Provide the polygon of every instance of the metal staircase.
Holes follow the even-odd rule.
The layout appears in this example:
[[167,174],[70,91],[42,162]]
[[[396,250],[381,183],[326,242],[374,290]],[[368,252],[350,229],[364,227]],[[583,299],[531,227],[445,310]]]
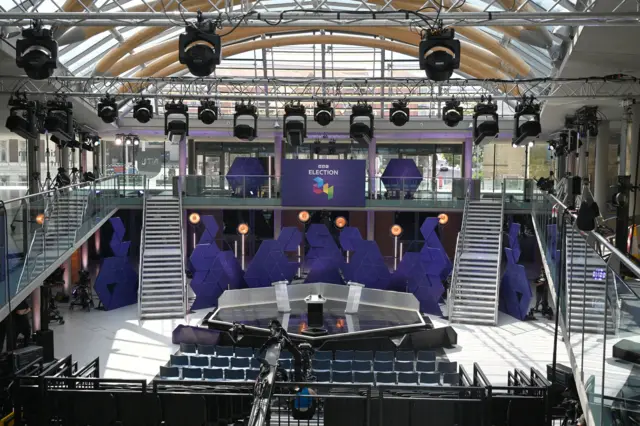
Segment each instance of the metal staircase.
[[458,237],[451,287],[448,301],[449,321],[454,322],[493,325],[497,324],[499,299],[499,288],[501,268],[502,246],[502,227],[504,212],[504,184],[501,199],[483,199],[471,201],[469,190],[466,195],[462,229]]
[[[604,330],[605,305],[607,296],[606,291],[606,278],[611,279],[606,263],[595,250],[590,247],[584,237],[575,228],[568,228],[566,235],[566,285],[568,297],[564,299],[570,332],[587,333],[603,334]],[[616,303],[610,303],[607,312],[607,334],[615,333],[615,322],[613,317],[616,310]]]
[[139,317],[143,319],[164,318],[183,318],[186,312],[186,285],[183,262],[182,221],[182,198],[168,195],[161,195],[150,197],[144,195],[143,232],[141,241],[139,303]]

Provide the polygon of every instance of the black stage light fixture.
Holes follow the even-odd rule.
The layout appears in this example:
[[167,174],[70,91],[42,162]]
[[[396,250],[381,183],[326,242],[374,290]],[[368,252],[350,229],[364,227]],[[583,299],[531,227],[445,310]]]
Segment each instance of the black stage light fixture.
[[463,109],[460,105],[459,101],[455,99],[450,100],[445,102],[445,106],[443,108],[443,112],[442,114],[444,123],[449,127],[455,127],[462,121],[463,117]]
[[10,97],[8,104],[10,111],[6,122],[6,126],[8,130],[26,139],[37,139],[39,136],[39,126],[38,113],[40,104],[36,101],[29,101],[25,94],[15,94]]
[[258,114],[256,106],[250,103],[246,104],[243,102],[236,104],[233,125],[234,123],[234,137],[242,140],[246,140],[250,141],[254,140],[257,136]]
[[93,151],[94,149],[94,137],[88,133],[83,132],[79,134],[79,140],[81,144],[80,148],[83,150],[88,151]]
[[[523,146],[525,142],[527,147],[534,147],[534,140],[538,138],[541,132],[540,115],[540,105],[533,96],[528,97],[523,96],[522,100],[516,105],[514,119],[514,133],[512,141],[512,146],[515,147]],[[521,118],[528,118],[527,120],[521,123]]]
[[53,142],[60,146],[74,146],[79,145],[75,139],[73,113],[73,108],[72,103],[63,98],[47,101],[47,114],[44,123],[44,128],[49,134]]
[[393,103],[389,113],[389,120],[396,126],[403,126],[409,121],[410,115],[410,111],[408,107],[406,101],[401,100]]
[[[165,118],[165,135],[168,135],[170,140],[179,139],[189,134],[189,123],[188,106],[179,101],[179,102],[172,101],[165,104],[165,110],[164,114]],[[170,116],[173,116],[171,121],[169,121]],[[179,118],[175,116],[180,116]]]
[[219,111],[215,101],[206,100],[202,100],[201,104],[198,108],[198,117],[204,124],[209,125],[213,124],[218,118]]
[[23,69],[31,79],[40,80],[50,78],[57,66],[58,48],[58,44],[52,37],[51,30],[42,28],[42,22],[36,19],[31,27],[22,30],[22,38],[16,41],[16,63],[17,67]]
[[198,23],[187,25],[185,33],[179,35],[179,62],[186,65],[191,73],[195,76],[200,77],[205,77],[210,75],[221,62],[221,37],[215,33],[215,25],[211,20],[203,21],[201,12],[198,12]]
[[96,147],[100,146],[101,142],[101,140],[99,136],[93,136],[92,139],[92,143],[94,147]]
[[[482,145],[488,143],[492,139],[485,139],[488,138],[497,138],[499,134],[499,120],[497,112],[498,107],[496,103],[492,102],[492,98],[481,96],[481,101],[474,107],[473,122],[473,136],[475,145]],[[479,117],[482,121],[478,121]]]
[[332,106],[330,101],[319,101],[314,109],[314,121],[323,127],[329,125],[333,121],[335,114],[334,108]]
[[142,99],[137,101],[133,108],[133,115],[136,120],[141,123],[148,123],[153,116],[153,108],[151,104],[151,99]]
[[419,59],[420,69],[425,70],[428,78],[435,81],[443,81],[450,78],[454,70],[460,68],[460,51],[461,53],[460,41],[455,39],[455,30],[452,28],[438,28],[425,31],[424,39],[420,42],[419,51]]
[[287,142],[292,146],[297,147],[302,145],[307,134],[307,122],[306,109],[304,105],[300,104],[300,102],[294,103],[293,102],[284,105],[285,112],[283,120],[283,136]]
[[98,104],[97,111],[98,109],[98,115],[104,123],[113,123],[118,117],[118,109],[117,104],[115,99],[106,93],[105,97],[101,98]]
[[352,113],[350,117],[350,138],[362,146],[368,146],[374,134],[374,119],[372,106],[368,104],[359,102],[352,107]]

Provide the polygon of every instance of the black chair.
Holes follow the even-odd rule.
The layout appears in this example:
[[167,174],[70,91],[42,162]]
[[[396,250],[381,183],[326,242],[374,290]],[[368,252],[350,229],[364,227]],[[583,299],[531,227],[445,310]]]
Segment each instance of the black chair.
[[396,373],[390,372],[380,372],[376,373],[376,383],[381,384],[395,384],[396,382]]
[[254,355],[253,348],[247,347],[236,347],[235,352],[235,356],[241,358],[241,357],[248,358],[253,358]]
[[331,370],[331,362],[333,361],[327,360],[313,360],[312,362],[312,366],[314,371],[327,371]]
[[398,384],[410,384],[414,385],[418,384],[418,374],[413,372],[399,372],[398,375],[397,380],[398,378]]
[[352,372],[342,371],[334,371],[333,374],[333,382],[336,383],[352,383],[353,381],[353,377]]
[[374,372],[390,372],[394,371],[393,368],[393,362],[389,361],[374,361],[373,368]]
[[229,380],[236,381],[245,380],[245,370],[239,369],[225,369],[224,372],[224,376],[225,380]]
[[352,362],[350,361],[333,361],[332,366],[332,371],[335,372],[348,372],[352,371]]
[[427,351],[421,350],[423,351],[418,351],[417,358],[418,361],[435,362],[436,360],[436,355],[434,351]]
[[354,353],[354,360],[357,361],[369,361],[369,362],[373,361],[373,352],[371,351],[357,351],[357,349]]
[[238,369],[244,369],[249,368],[250,365],[249,358],[238,358],[232,357],[234,358],[230,358],[231,364],[231,368]]
[[415,355],[413,351],[400,351],[396,352],[396,361],[402,361],[413,362],[415,359]]
[[216,349],[216,356],[221,357],[230,357],[234,356],[234,351],[233,347],[225,346],[217,346]]
[[199,356],[200,355],[207,355],[212,356],[210,355],[215,355],[215,346],[213,345],[199,345],[197,348]]
[[371,371],[371,362],[369,361],[353,361],[352,366],[352,370],[354,371],[363,372],[367,372]]
[[331,381],[331,375],[330,371],[318,371],[314,369],[313,374],[316,378],[317,382],[322,382],[326,383]]
[[313,360],[315,361],[324,360],[333,360],[333,352],[331,351],[317,351],[314,356]]
[[435,362],[419,361],[416,364],[416,371],[419,372],[434,372],[435,370]]
[[250,358],[250,368],[255,369],[260,369],[261,365],[261,363],[259,359],[257,358]]
[[440,360],[437,364],[437,371],[441,373],[456,373],[457,371],[457,362],[441,361]]
[[430,372],[426,372],[428,373],[420,373],[420,384],[423,385],[440,385],[440,373]]
[[442,376],[442,383],[445,385],[455,386],[459,386],[460,384],[460,378],[458,373],[444,373]]
[[184,366],[188,366],[189,364],[189,357],[186,355],[171,355],[170,360],[170,365],[173,366],[177,366],[179,367]]
[[354,351],[352,350],[337,350],[335,353],[335,360],[338,361],[352,361],[354,358]]
[[215,356],[217,357],[211,357],[210,362],[211,367],[220,368],[228,368],[230,364],[229,358],[225,357],[219,357]]
[[195,367],[209,367],[209,357],[205,356],[190,356],[190,366]]
[[394,365],[394,370],[397,372],[413,372],[414,370],[414,364],[413,362],[401,361],[397,361]]
[[184,353],[189,354],[195,354],[196,352],[196,346],[195,344],[181,343],[180,346],[180,352],[184,354]]
[[375,354],[375,361],[393,361],[394,359],[394,353],[390,351],[377,351]]
[[203,371],[203,375],[205,380],[223,380],[224,378],[223,369],[217,368],[204,368]]
[[190,379],[201,380],[202,378],[202,368],[186,368],[186,367],[182,369],[183,377],[183,379]]
[[356,383],[370,384],[374,384],[375,380],[374,375],[372,372],[368,372],[354,371],[353,376],[353,381]]
[[259,370],[257,369],[247,369],[245,372],[245,374],[246,380],[251,381],[255,381],[259,374]]
[[207,421],[207,411],[206,402],[204,396],[191,394],[173,393],[162,393],[158,394],[162,408],[164,426],[204,426]]
[[162,379],[178,379],[180,376],[179,368],[178,367],[174,367],[160,366],[160,374],[159,374]]

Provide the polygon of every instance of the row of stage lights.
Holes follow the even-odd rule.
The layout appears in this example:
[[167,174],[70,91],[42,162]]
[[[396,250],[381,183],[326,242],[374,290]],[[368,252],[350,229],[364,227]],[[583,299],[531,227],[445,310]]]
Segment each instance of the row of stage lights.
[[130,135],[116,135],[115,142],[116,146],[122,146],[123,144],[126,146],[132,146],[130,145],[136,146],[140,145],[140,140],[138,136],[129,134]]

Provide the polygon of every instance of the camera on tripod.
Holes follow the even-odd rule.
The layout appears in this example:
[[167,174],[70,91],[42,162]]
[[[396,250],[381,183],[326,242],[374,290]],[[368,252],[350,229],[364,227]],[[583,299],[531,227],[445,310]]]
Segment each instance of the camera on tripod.
[[72,291],[72,299],[70,304],[69,309],[72,310],[74,306],[79,306],[83,309],[90,310],[94,305],[90,286],[91,284],[90,273],[86,270],[80,270],[79,273],[79,279]]

